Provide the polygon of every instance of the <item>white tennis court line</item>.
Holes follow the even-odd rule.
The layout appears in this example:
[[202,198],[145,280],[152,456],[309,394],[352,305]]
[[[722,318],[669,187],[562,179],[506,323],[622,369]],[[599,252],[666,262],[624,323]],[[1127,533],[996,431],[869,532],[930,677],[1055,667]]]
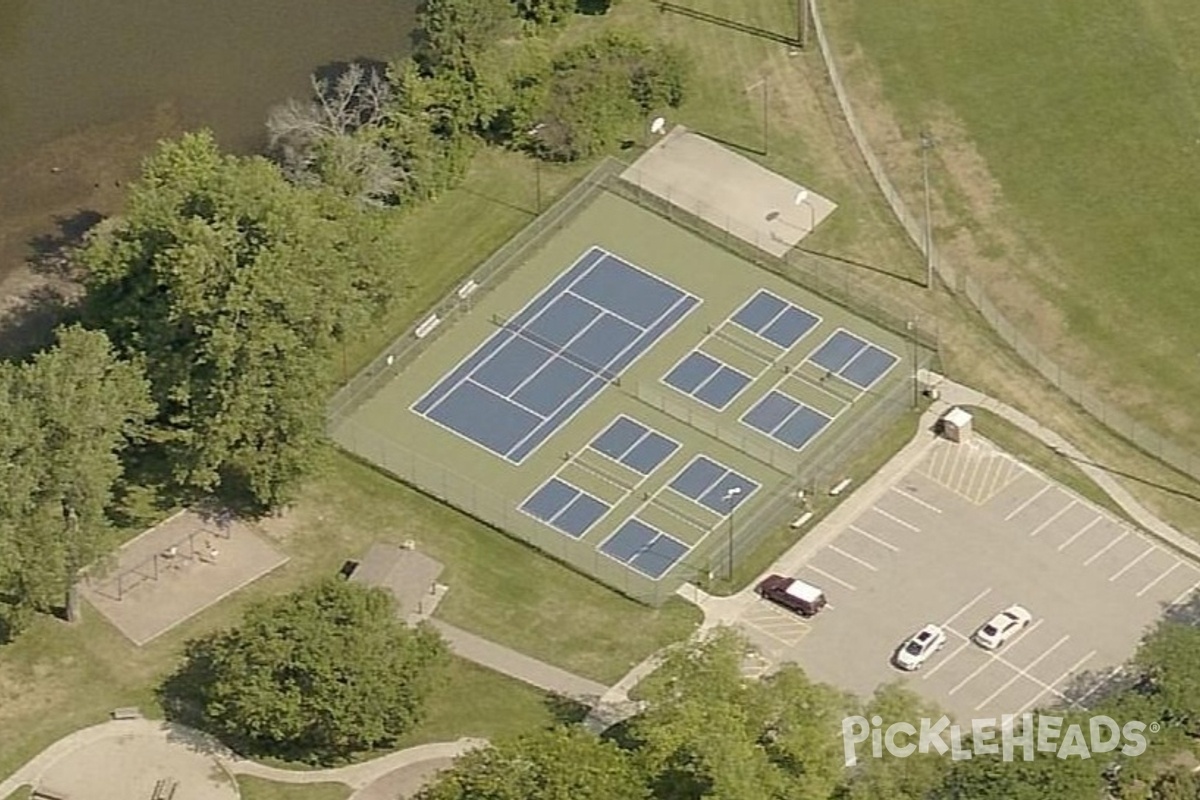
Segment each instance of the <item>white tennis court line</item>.
[[900,552],[900,548],[875,536],[874,535],[851,524],[848,529],[868,539],[893,552]]
[[[970,601],[964,605],[943,623],[941,627],[947,629],[950,624],[992,591],[991,587],[983,590]],[[970,637],[961,637],[965,639]]]
[[1070,510],[1077,504],[1073,498],[1066,506],[1054,514],[1040,525],[1036,529],[1029,534],[1031,538],[1035,537],[1040,534],[1043,530]]
[[803,568],[808,569],[834,582],[851,591],[856,591],[856,587],[853,585],[817,567],[807,563]]
[[1081,536],[1097,524],[1105,519],[1101,515],[1097,517],[1085,525],[1078,531],[1057,547],[1057,551],[1061,552],[1069,546]]
[[1126,530],[1112,540],[1103,548],[1095,553],[1089,558],[1083,562],[1083,566],[1088,566],[1107,552],[1113,547],[1127,536],[1129,532]]
[[1005,521],[1010,521],[1053,487],[1048,482],[1042,489],[1029,498],[1016,509],[1005,517]]
[[943,513],[941,509],[936,507],[929,503],[917,497],[912,493],[893,486],[891,491],[910,501],[923,507],[935,513],[939,514]]
[[928,680],[957,655],[970,646],[970,642],[964,641],[960,646],[951,653],[937,663],[932,669],[921,676],[922,680]]
[[859,564],[873,572],[879,572],[875,566],[863,559],[841,549],[834,545],[828,545],[827,549],[849,560]]
[[1113,582],[1134,566],[1139,563],[1147,556],[1159,548],[1154,545],[1150,545],[1146,550],[1115,573],[1108,578],[1108,582]]
[[877,506],[872,506],[872,510],[914,532],[919,532],[920,528],[899,518],[876,505]]
[[1136,593],[1135,597],[1141,597],[1181,565],[1182,562],[1176,560],[1170,567],[1143,587],[1141,590]]

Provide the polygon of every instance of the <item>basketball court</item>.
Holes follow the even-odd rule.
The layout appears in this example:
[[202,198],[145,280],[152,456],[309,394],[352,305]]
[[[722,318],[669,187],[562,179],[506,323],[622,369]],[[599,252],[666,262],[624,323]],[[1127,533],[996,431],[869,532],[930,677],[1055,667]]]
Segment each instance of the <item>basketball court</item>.
[[683,126],[676,126],[620,175],[623,180],[699,217],[712,225],[777,257],[783,257],[838,207],[830,200]]
[[286,563],[289,558],[249,525],[225,516],[210,516],[194,510],[184,510],[126,543],[115,555],[115,563],[106,571],[86,578],[80,590],[89,603],[137,646],[144,645],[217,602]]

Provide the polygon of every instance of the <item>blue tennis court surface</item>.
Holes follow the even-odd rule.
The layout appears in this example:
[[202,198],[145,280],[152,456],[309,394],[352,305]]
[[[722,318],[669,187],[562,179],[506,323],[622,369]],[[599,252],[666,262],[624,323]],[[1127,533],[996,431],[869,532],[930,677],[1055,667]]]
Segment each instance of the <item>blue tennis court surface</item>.
[[776,390],[772,390],[741,418],[742,422],[797,450],[801,449],[832,421],[830,417]]
[[700,351],[693,351],[673,367],[663,379],[667,384],[717,410],[723,410],[752,379],[743,373]]
[[840,328],[816,350],[808,359],[830,373],[835,374],[864,390],[868,389],[899,360],[896,356]]
[[681,447],[679,443],[628,417],[621,415],[590,443],[589,447],[645,476],[650,474]]
[[520,510],[542,521],[574,539],[579,539],[607,513],[609,505],[559,478],[550,479],[522,503]]
[[659,579],[690,550],[688,546],[632,516],[627,520],[598,547],[601,552],[652,579]]
[[731,317],[732,321],[749,331],[786,350],[790,348],[805,335],[820,323],[820,317],[765,290],[760,290]]
[[500,322],[500,329],[445,376],[413,406],[413,410],[517,465],[576,414],[697,305],[700,299],[601,249],[593,247],[510,320]]
[[697,457],[669,483],[670,488],[722,516],[727,516],[759,488],[760,484],[702,455]]

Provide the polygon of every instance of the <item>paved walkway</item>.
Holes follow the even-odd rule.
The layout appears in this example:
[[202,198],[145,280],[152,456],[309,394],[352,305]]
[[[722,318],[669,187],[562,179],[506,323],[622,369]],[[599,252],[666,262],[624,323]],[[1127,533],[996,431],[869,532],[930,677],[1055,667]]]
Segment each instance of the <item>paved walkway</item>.
[[607,686],[571,673],[451,625],[439,619],[429,620],[448,642],[453,652],[461,657],[549,692],[575,700],[592,706],[609,690]]
[[[419,783],[463,753],[487,743],[479,739],[465,739],[410,748],[364,763],[329,770],[295,771],[269,767],[238,757],[205,734],[175,724],[138,719],[110,722],[77,731],[56,742],[0,784],[0,798],[5,798],[23,784],[52,786],[76,780],[79,763],[92,763],[99,770],[120,760],[110,745],[141,738],[147,750],[157,753],[153,769],[190,775],[202,764],[208,765],[208,780],[189,780],[194,788],[176,795],[177,800],[226,800],[237,797],[236,782],[220,777],[244,774],[287,783],[340,782],[356,790],[352,800],[377,800]],[[769,572],[794,572],[875,501],[924,456],[937,439],[933,431],[938,418],[952,405],[976,406],[993,411],[1071,460],[1146,530],[1200,561],[1200,544],[1156,517],[1136,500],[1104,469],[1094,466],[1086,455],[1054,432],[1013,407],[933,373],[922,374],[925,385],[936,387],[941,397],[922,416],[918,433],[897,455],[859,487],[769,568]],[[438,620],[431,620],[459,656],[547,691],[586,703],[593,708],[585,724],[598,733],[636,714],[642,706],[629,699],[629,691],[661,664],[661,653],[651,655],[610,688],[581,677]],[[716,597],[686,583],[678,594],[704,611],[704,619],[697,637],[738,619],[747,606],[755,602],[754,581],[735,596]],[[119,773],[106,779],[89,774],[88,800],[107,800],[106,789],[129,790],[129,776]],[[113,800],[126,796],[117,790]]]
[[220,742],[202,732],[175,723],[139,718],[107,722],[77,731],[52,744],[0,784],[0,798],[6,798],[22,785],[49,788],[75,800],[127,800],[131,797],[150,797],[156,782],[165,778],[180,782],[174,800],[236,800],[240,795],[233,775],[249,775],[277,782],[297,784],[339,782],[367,797],[375,785],[388,779],[395,783],[399,774],[417,772],[427,775],[470,750],[486,745],[486,740],[471,738],[411,747],[363,763],[328,769],[299,771],[271,767],[237,756]]

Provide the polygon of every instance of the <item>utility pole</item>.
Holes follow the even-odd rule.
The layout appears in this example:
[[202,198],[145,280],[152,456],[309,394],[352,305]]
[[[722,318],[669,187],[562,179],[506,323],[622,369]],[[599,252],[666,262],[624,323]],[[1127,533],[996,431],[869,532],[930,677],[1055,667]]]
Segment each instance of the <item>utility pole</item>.
[[911,347],[912,369],[912,406],[914,410],[919,407],[919,387],[917,325],[916,320],[911,320],[906,323],[906,328],[909,334]]
[[769,78],[764,74],[763,81],[763,153],[765,157],[769,151]]
[[926,288],[932,289],[934,285],[933,241],[932,230],[928,159],[928,152],[936,145],[933,138],[927,131],[921,131],[920,136],[920,147],[922,159],[925,212],[924,246],[926,261]]
[[797,10],[798,24],[797,41],[800,49],[803,50],[807,49],[808,28],[808,4],[809,0],[797,0]]

